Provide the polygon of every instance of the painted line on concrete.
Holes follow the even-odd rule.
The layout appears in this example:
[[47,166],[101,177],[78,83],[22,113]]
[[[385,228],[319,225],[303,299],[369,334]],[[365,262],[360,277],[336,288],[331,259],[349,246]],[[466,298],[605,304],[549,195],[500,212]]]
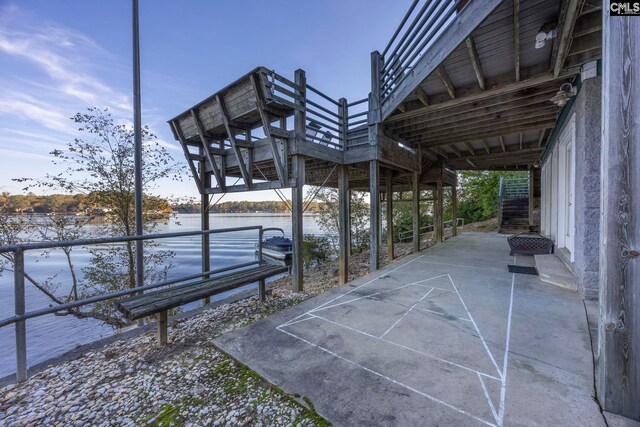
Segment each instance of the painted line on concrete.
[[[429,313],[437,314],[448,319],[456,318],[455,319],[466,321],[472,321],[469,319],[456,316],[448,315],[437,311],[419,307],[416,306],[415,309],[416,310]],[[382,298],[371,296],[366,297],[370,299],[391,304],[399,305],[408,308],[412,306],[405,304],[395,301],[387,300]],[[448,290],[441,288],[431,287],[434,289],[443,290],[449,292],[453,292],[455,291]],[[421,285],[416,286],[426,287],[427,286]]]
[[501,378],[504,376],[498,367],[497,363],[484,338],[471,314],[468,309],[458,290],[455,285],[450,275],[448,275],[449,279],[456,290],[457,294],[469,317],[480,338],[481,341],[490,359]]
[[[332,303],[337,300],[357,290],[374,282],[379,279],[408,265],[420,259],[425,257],[427,255],[421,255],[389,271],[382,273],[376,277],[361,285],[356,287],[349,291],[343,294],[341,294],[315,308],[318,309],[322,307]],[[290,321],[294,321],[309,313],[307,312],[302,314],[290,320]]]
[[[335,325],[360,334],[386,343],[429,358],[455,367],[472,372],[497,381],[501,381],[501,379],[493,375],[485,373],[463,365],[426,353],[420,351],[412,348],[386,339],[382,339],[376,336],[329,319],[316,315],[310,315],[318,320],[322,320]],[[282,331],[282,327],[290,325],[282,325],[275,328]]]
[[278,330],[300,340],[333,356],[348,363],[360,368],[370,373],[380,377],[392,383],[402,387],[426,398],[434,402],[442,405],[471,418],[483,424],[490,426],[495,426],[495,424],[467,412],[449,403],[435,397],[382,374],[356,362],[348,359],[334,352],[319,345],[313,343],[292,333],[283,330],[277,327]]
[[446,289],[422,285],[420,284],[427,281],[436,279],[441,277],[445,277],[448,275],[445,274],[428,279],[425,279],[420,281],[407,284],[399,286],[395,288],[389,289],[384,290],[367,295],[355,298],[350,300],[335,304],[327,306],[320,306],[316,308],[310,310],[305,313],[310,314],[320,311],[351,303],[357,301],[364,299],[375,299],[371,297],[373,297],[381,294],[395,291],[411,286],[422,286],[427,287],[431,289],[437,289],[454,292]]
[[492,401],[490,397],[484,381],[481,375],[478,375],[478,378],[481,384],[484,393],[491,410],[493,416],[496,421],[501,426],[501,422],[496,411]]
[[[505,412],[506,387],[508,363],[509,348],[510,342],[511,322],[513,305],[515,282],[516,274],[512,272],[512,279],[510,295],[510,301],[507,322],[507,326],[505,348],[503,360],[503,370],[498,417],[498,426],[502,426],[503,424]],[[514,254],[514,265],[517,265],[517,254]]]
[[454,316],[450,316],[443,313],[438,312],[434,310],[425,309],[425,308],[416,307],[416,311],[417,310],[430,313],[437,314],[444,317],[448,319],[451,317],[453,317],[459,320],[471,322],[471,319]]
[[432,288],[421,298],[414,304],[411,306],[409,308],[399,319],[382,334],[379,338],[382,339],[402,320],[411,312],[416,305],[424,300],[433,290],[433,288]]
[[430,264],[441,265],[459,268],[466,268],[479,269],[504,273],[506,271],[498,268],[482,267],[470,265],[460,265],[440,262],[432,261],[420,261],[420,263],[425,264]]

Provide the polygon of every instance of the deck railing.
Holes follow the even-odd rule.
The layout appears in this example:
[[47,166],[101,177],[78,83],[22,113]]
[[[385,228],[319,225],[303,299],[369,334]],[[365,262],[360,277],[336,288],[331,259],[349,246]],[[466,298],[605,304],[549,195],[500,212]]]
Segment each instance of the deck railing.
[[[397,234],[393,237],[395,242],[409,242],[413,240],[413,230],[409,230]],[[435,224],[430,224],[420,228],[419,233],[420,236],[426,235],[431,229],[431,239],[435,238],[434,237],[435,231]],[[464,218],[457,218],[457,227],[461,232],[464,228]],[[448,220],[443,222],[445,230],[453,227],[453,220]]]
[[[260,226],[248,226],[220,229],[145,235],[85,239],[55,242],[46,242],[24,243],[4,246],[0,246],[0,253],[13,253],[14,289],[14,315],[0,320],[0,328],[15,323],[16,353],[16,378],[19,383],[27,379],[27,357],[26,320],[46,315],[69,311],[76,308],[179,283],[201,278],[205,278],[228,271],[248,267],[263,262],[262,247],[263,235],[266,231],[281,230],[273,228],[264,228]],[[111,292],[77,300],[62,304],[52,305],[26,312],[25,287],[25,252],[48,250],[66,247],[71,247],[153,240],[193,236],[199,236],[254,230],[258,231],[257,260],[236,264],[222,268],[184,276],[140,287]]]
[[414,0],[414,1],[387,45],[381,55],[382,63],[379,70],[380,102],[384,102],[411,71],[421,57],[438,39],[453,21],[459,10],[466,4],[468,0]]

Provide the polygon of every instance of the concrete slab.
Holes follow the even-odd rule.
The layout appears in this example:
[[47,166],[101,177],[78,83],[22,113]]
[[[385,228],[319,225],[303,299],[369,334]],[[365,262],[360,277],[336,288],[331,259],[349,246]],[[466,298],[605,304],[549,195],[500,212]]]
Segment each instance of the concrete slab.
[[575,291],[578,289],[576,277],[556,254],[548,254],[546,255],[535,255],[535,264],[541,280],[544,282],[567,289]]
[[593,362],[584,305],[578,295],[544,283],[536,276],[512,274],[507,272],[507,264],[533,265],[533,257],[510,257],[505,235],[469,233],[449,240],[428,250],[398,261],[379,271],[217,339],[219,347],[286,391],[310,398],[318,412],[337,426],[348,425],[605,425],[598,406],[593,399]]

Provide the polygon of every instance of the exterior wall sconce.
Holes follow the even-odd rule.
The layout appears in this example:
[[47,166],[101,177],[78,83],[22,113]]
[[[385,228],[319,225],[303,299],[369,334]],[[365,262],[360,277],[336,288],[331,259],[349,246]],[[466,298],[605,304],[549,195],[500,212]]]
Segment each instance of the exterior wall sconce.
[[564,83],[554,97],[549,100],[554,103],[559,107],[564,107],[568,101],[571,97],[577,95],[577,88],[569,83]]
[[535,41],[535,49],[541,49],[546,45],[546,41],[555,38],[557,34],[556,27],[556,22],[549,22],[544,24],[543,24],[536,36]]

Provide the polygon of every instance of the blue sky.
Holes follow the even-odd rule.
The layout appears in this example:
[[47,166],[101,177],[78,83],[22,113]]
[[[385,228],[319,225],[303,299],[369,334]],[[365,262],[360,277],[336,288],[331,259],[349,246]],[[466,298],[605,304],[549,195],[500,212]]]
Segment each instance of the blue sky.
[[[237,0],[199,1],[140,0],[140,17],[143,123],[148,124],[178,162],[185,160],[165,121],[259,65],[263,65],[291,78],[296,68],[306,69],[308,82],[335,98],[344,97],[350,100],[364,98],[370,89],[370,51],[383,49],[410,4],[410,0]],[[22,186],[10,179],[21,177],[38,177],[56,170],[48,153],[56,148],[62,148],[77,134],[70,117],[90,106],[109,108],[117,119],[131,121],[131,2],[127,0],[25,0],[10,2],[0,0],[0,190],[20,194]],[[164,196],[197,196],[193,181],[186,179],[183,183],[163,182],[154,193]],[[273,191],[227,195],[226,200],[277,200]]]

